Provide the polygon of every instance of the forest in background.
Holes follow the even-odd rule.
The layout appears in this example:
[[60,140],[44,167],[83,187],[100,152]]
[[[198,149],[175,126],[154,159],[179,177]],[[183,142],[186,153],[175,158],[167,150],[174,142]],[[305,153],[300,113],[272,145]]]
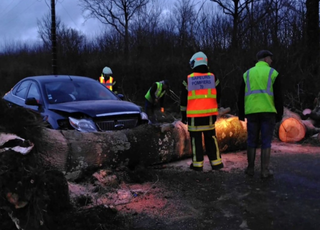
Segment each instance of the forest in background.
[[[97,80],[104,66],[109,66],[119,86],[119,91],[128,100],[143,106],[145,94],[153,82],[165,79],[170,80],[172,90],[179,96],[181,83],[191,71],[189,61],[194,53],[201,50],[208,56],[210,69],[220,80],[222,88],[221,107],[230,107],[232,113],[237,113],[237,102],[238,91],[243,73],[256,63],[255,54],[262,49],[268,49],[274,54],[272,66],[279,72],[282,78],[285,106],[299,111],[313,107],[313,101],[319,92],[319,0],[298,1],[294,0],[212,0],[201,3],[193,0],[178,0],[170,11],[165,10],[154,0],[107,0],[103,1],[91,0],[78,0],[89,13],[83,17],[97,17],[105,27],[101,34],[89,39],[86,35],[74,29],[66,27],[58,16],[56,22],[57,66],[58,74],[65,74],[87,76]],[[21,79],[28,76],[52,74],[52,53],[51,18],[50,13],[38,20],[38,32],[43,42],[36,44],[25,44],[21,43],[7,44],[0,52],[0,74],[1,80],[0,91],[2,95]],[[179,106],[167,97],[172,110],[179,111]]]

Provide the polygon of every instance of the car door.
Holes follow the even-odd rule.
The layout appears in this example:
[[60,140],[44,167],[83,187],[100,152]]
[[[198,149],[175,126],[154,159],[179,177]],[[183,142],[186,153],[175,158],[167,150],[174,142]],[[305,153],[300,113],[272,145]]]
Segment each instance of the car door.
[[23,81],[18,85],[16,89],[14,89],[12,93],[14,97],[14,100],[12,102],[20,106],[24,107],[26,95],[30,86],[31,82],[29,81]]
[[[29,80],[27,80],[22,82],[18,85],[16,89],[14,89],[12,93],[14,97],[14,99],[13,103],[14,103],[19,106],[33,110],[39,113],[43,110],[42,106],[40,106],[43,102],[38,85],[35,81]],[[38,102],[31,105],[27,105],[26,103],[26,99],[29,98],[33,98]]]
[[41,96],[39,88],[37,83],[32,81],[26,95],[26,99],[29,98],[34,98],[38,104],[39,105],[27,105],[25,106],[36,111],[40,112],[44,109],[42,108],[43,104],[43,100]]

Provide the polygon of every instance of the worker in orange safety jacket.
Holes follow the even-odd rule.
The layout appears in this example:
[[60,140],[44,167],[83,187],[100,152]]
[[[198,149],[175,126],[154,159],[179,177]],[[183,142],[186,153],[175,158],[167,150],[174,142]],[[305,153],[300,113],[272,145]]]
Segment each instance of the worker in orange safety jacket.
[[[218,170],[224,167],[218,145],[215,130],[215,123],[218,113],[218,106],[220,99],[220,92],[221,90],[219,81],[214,74],[209,71],[207,56],[202,52],[197,52],[190,58],[190,65],[193,72],[187,76],[187,81],[183,81],[180,98],[180,109],[183,123],[188,124],[188,130],[190,134],[192,151],[192,162],[189,168],[198,171],[203,171],[204,155],[207,154],[212,168],[214,170]],[[202,136],[204,137],[204,145],[203,147]]]
[[111,68],[110,68],[106,66],[106,67],[103,68],[101,76],[99,78],[99,82],[105,85],[108,89],[112,91],[116,94],[118,94],[118,90],[116,82],[112,76],[111,75],[113,74]]

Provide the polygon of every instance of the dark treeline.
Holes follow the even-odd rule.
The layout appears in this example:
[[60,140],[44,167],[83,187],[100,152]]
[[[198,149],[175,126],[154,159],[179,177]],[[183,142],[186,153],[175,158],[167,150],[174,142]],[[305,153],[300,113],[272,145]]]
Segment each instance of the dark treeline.
[[[97,17],[105,26],[105,30],[93,38],[85,35],[75,29],[67,28],[58,18],[56,23],[57,43],[57,65],[59,74],[66,74],[87,76],[97,80],[104,66],[109,66],[113,71],[113,76],[118,83],[120,93],[124,94],[126,99],[141,105],[144,103],[144,95],[153,82],[164,79],[169,79],[174,92],[179,95],[181,82],[190,73],[189,60],[194,53],[200,50],[207,54],[211,71],[219,78],[223,89],[221,107],[231,107],[233,113],[237,112],[236,101],[242,74],[256,63],[255,54],[261,49],[269,49],[274,55],[273,67],[282,75],[284,92],[285,106],[301,110],[307,107],[312,107],[313,100],[319,92],[319,0],[296,1],[292,0],[231,0],[227,1],[219,0],[205,1],[201,4],[191,0],[177,0],[170,12],[164,13],[161,5],[149,0],[132,1],[137,4],[134,9],[128,9],[128,4],[122,8],[112,7],[114,14],[108,11],[110,5],[104,5],[105,12],[94,11],[91,4],[95,0],[80,0],[83,8],[91,12],[87,17]],[[0,71],[1,81],[0,90],[2,94],[9,90],[13,85],[26,76],[52,74],[52,58],[50,34],[50,14],[38,21],[39,34],[43,42],[31,45],[21,44],[7,44],[0,54]],[[179,106],[171,106],[177,111],[179,111]],[[104,2],[122,2],[114,0]],[[123,13],[131,11],[131,15]]]

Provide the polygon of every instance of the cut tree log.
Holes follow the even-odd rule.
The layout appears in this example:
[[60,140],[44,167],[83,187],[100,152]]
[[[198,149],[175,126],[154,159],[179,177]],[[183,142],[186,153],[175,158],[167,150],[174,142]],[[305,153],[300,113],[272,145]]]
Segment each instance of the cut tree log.
[[277,131],[279,139],[284,142],[298,142],[304,139],[320,132],[320,128],[315,127],[314,125],[314,121],[309,119],[307,120],[302,120],[300,116],[286,108],[284,110],[284,115],[282,120],[279,124],[279,127],[277,127]]
[[305,139],[306,132],[306,128],[302,122],[302,121],[298,119],[293,117],[289,117],[282,120],[279,129],[279,139],[284,142],[296,142],[301,141],[304,137]]
[[241,150],[246,149],[247,134],[247,130],[246,121],[242,121],[236,116],[229,115],[229,116],[219,118],[216,122],[215,126],[217,139],[220,151],[221,152],[226,152],[237,151]]

